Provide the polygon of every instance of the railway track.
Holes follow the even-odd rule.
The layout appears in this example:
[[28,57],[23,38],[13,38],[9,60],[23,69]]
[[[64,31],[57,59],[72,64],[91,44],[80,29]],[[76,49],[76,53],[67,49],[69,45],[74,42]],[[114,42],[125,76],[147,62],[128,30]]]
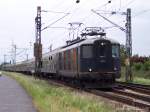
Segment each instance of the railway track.
[[[74,89],[79,89],[79,88],[84,91],[99,96],[112,100],[125,104],[135,107],[143,109],[147,111],[148,112],[150,112],[150,96],[146,93],[147,94],[139,92],[135,89],[136,90],[126,88],[126,87],[122,85],[121,87],[115,87],[112,89],[106,90],[98,89],[94,89],[82,88],[82,89],[78,86],[71,84],[67,82],[68,83],[61,81],[59,81],[55,80],[55,82],[60,84],[60,83],[64,86],[68,86]],[[145,90],[142,87],[143,91]],[[130,87],[129,84],[128,87]]]
[[[131,92],[127,92],[120,90],[116,89],[109,92],[105,92],[100,90],[88,90],[90,89],[86,90],[86,91],[94,94],[100,96],[116,101],[122,103],[135,107],[143,109],[147,111],[148,112],[150,111],[150,99],[149,97],[136,94],[130,93]],[[146,99],[148,100],[145,100]]]
[[150,85],[145,85],[137,84],[129,83],[121,82],[117,82],[117,84],[119,87],[129,89],[140,93],[150,95]]
[[117,82],[117,84],[124,85],[133,86],[131,87],[136,87],[144,89],[146,89],[150,90],[150,85],[145,85],[132,83],[121,82]]
[[123,83],[118,83],[117,81],[117,84],[118,86],[108,90],[107,91],[99,89],[93,89],[83,88],[81,89],[79,85],[76,85],[71,82],[70,83],[67,79],[67,81],[58,80],[54,78],[55,79],[51,78],[50,78],[47,80],[47,77],[46,80],[52,82],[50,83],[51,85],[54,81],[54,85],[63,86],[69,87],[73,89],[79,89],[79,87],[81,91],[83,91],[99,96],[115,101],[125,104],[142,109],[146,110],[146,112],[150,112],[150,90],[149,86],[146,86],[137,84]]

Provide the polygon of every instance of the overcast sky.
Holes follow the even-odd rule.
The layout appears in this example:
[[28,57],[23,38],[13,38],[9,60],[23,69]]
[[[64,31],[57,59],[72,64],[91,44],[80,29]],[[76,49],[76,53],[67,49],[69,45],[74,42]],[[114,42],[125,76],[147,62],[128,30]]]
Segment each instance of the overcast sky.
[[[133,50],[133,54],[136,54],[150,56],[150,38],[149,34],[150,30],[150,0],[111,0],[111,3],[107,4],[109,0],[80,0],[80,4],[76,4],[76,0],[0,0],[0,12],[1,16],[0,21],[0,39],[1,37],[0,44],[0,62],[3,62],[4,58],[4,54],[9,55],[11,54],[12,42],[17,45],[17,54],[18,52],[17,60],[22,60],[26,59],[26,52],[18,48],[26,48],[31,49],[27,51],[30,58],[32,57],[31,50],[32,47],[30,43],[34,44],[35,36],[35,18],[37,10],[37,6],[41,6],[43,10],[48,10],[57,12],[61,12],[70,13],[70,14],[56,23],[50,27],[64,27],[68,28],[69,27],[68,23],[73,22],[80,22],[84,23],[83,28],[86,26],[95,26],[108,27],[113,26],[101,18],[97,15],[92,12],[91,13],[91,9],[99,10],[107,11],[116,11],[125,12],[127,8],[132,8],[132,28]],[[69,39],[68,33],[70,32],[66,29],[50,28],[42,32],[42,41],[45,52],[48,51],[48,47],[52,44],[54,48],[64,45],[66,40]],[[49,13],[42,12],[42,27],[46,26],[64,16],[66,14],[60,13],[55,13],[47,12]],[[107,37],[117,39],[120,43],[125,44],[125,33],[121,31],[117,28],[106,29]],[[110,15],[102,14],[106,17],[123,27],[124,27],[125,23],[125,16],[117,14],[118,15]],[[10,56],[6,56],[6,60],[8,61],[10,60]]]

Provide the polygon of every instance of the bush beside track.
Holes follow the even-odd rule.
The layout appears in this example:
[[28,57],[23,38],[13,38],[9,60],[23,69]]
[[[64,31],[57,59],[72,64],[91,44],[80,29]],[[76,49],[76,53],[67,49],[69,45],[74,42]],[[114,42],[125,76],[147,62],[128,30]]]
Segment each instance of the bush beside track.
[[111,110],[114,110],[112,106],[108,104],[105,104],[102,100],[102,102],[95,100],[85,95],[80,94],[76,93],[78,92],[72,91],[63,87],[58,87],[48,84],[46,81],[37,79],[37,80],[30,76],[26,76],[19,73],[4,72],[2,73],[10,76],[17,80],[26,90],[28,94],[32,96],[34,105],[39,111],[40,112],[114,112]]
[[[137,67],[137,64],[135,67],[135,64],[132,68],[133,78],[133,83],[143,84],[148,85],[150,85],[150,70],[147,70],[141,69],[144,67],[141,66],[140,68],[142,68],[140,69],[136,69],[139,68],[139,67]],[[122,75],[121,74],[121,79],[119,79],[119,81],[123,81],[124,83],[125,79],[125,67],[122,67],[121,73]]]

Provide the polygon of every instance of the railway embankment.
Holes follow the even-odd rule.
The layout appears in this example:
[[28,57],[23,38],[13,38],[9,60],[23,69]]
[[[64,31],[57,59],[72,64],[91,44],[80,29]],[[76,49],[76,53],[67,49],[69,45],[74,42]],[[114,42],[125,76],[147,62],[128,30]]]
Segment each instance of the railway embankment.
[[[32,98],[35,106],[39,112],[121,112],[127,112],[125,111],[132,112],[137,112],[136,108],[129,107],[120,103],[114,102],[110,100],[93,95],[89,93],[84,92],[79,90],[75,90],[68,87],[58,86],[51,84],[44,80],[42,80],[36,79],[31,76],[21,75],[23,74],[17,73],[7,72],[3,72],[3,74],[10,76],[16,80],[24,87],[27,92]],[[138,111],[138,112],[142,112],[140,111]]]

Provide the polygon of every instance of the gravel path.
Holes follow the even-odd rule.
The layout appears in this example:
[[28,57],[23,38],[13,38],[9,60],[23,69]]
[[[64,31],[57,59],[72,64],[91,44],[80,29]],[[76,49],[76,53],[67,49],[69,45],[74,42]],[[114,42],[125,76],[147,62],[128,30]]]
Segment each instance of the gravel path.
[[14,80],[7,76],[3,75],[1,76],[0,77],[0,112],[37,112],[37,111],[34,107],[32,103],[32,101],[31,97],[27,95],[26,91]]

